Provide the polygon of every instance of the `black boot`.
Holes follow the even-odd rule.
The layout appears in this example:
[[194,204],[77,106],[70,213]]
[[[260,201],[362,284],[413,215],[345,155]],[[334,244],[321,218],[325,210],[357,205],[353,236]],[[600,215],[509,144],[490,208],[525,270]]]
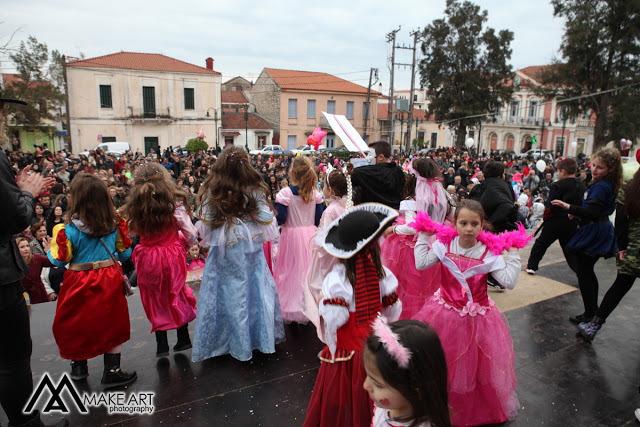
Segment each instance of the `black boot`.
[[167,331],[155,331],[157,346],[156,357],[164,357],[169,355],[169,348],[167,336]]
[[[39,412],[35,410],[34,416],[26,423],[15,426],[16,427],[68,427],[69,423],[67,419],[63,418],[61,420],[54,424],[49,425],[45,425],[41,420]],[[9,427],[13,425],[9,424]]]
[[178,340],[176,344],[173,348],[174,351],[183,351],[192,348],[192,344],[189,336],[188,325],[188,323],[177,329],[177,334]]
[[86,379],[88,376],[88,369],[87,360],[77,361],[71,361],[71,378],[75,381]]
[[137,375],[135,371],[131,372],[125,372],[120,370],[120,360],[121,356],[120,353],[114,354],[104,353],[104,371],[101,383],[105,389],[126,385],[132,383],[137,379]]

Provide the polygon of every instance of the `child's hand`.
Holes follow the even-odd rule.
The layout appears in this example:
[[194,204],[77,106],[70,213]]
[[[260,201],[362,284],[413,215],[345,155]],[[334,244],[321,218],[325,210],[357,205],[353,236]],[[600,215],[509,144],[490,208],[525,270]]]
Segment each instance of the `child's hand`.
[[42,244],[44,249],[45,253],[48,253],[50,249],[50,245],[52,238],[48,236],[46,236],[43,240]]
[[392,234],[394,230],[393,229],[394,227],[392,226],[390,226],[386,228],[383,233],[383,237],[388,237],[388,235]]

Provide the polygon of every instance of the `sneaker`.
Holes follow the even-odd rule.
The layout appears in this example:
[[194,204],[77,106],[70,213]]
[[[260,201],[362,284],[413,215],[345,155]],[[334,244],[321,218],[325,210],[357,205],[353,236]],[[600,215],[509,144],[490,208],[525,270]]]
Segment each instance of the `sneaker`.
[[535,270],[534,270],[530,268],[526,268],[525,271],[530,275],[534,275],[536,274]]
[[489,281],[488,280],[487,285],[493,288],[494,290],[499,291],[501,292],[505,290],[506,288],[497,282],[495,281]]
[[588,316],[583,313],[583,314],[572,316],[569,318],[570,322],[577,324],[584,323],[589,323],[593,316]]
[[639,422],[640,420],[640,408],[639,408],[635,410],[635,415]]
[[585,323],[581,323],[577,326],[582,336],[592,342],[597,332],[597,331],[601,329],[604,322],[602,319],[595,315],[590,322]]

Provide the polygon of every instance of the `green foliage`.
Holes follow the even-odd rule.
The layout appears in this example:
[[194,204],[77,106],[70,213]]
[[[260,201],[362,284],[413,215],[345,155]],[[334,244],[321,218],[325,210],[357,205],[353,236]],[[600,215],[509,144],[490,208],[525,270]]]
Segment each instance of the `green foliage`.
[[32,127],[42,125],[43,120],[60,118],[55,114],[58,108],[66,100],[62,87],[63,64],[61,55],[55,49],[50,56],[46,43],[40,43],[35,37],[30,36],[25,44],[23,40],[16,52],[9,55],[16,67],[21,80],[6,85],[3,95],[9,98],[14,98],[26,101],[29,105],[8,104],[8,110],[12,117],[12,124],[21,125]]
[[[640,0],[551,0],[555,16],[565,19],[565,32],[560,48],[562,60],[555,60],[542,76],[541,81],[546,86],[538,91],[546,96],[558,96],[562,98],[571,98],[626,86],[637,82],[640,71]],[[623,138],[637,139],[640,135],[640,89],[636,86],[622,90],[601,94],[563,103],[570,117],[595,114],[594,151],[612,140]]]
[[412,142],[414,147],[423,147],[424,145],[424,140],[421,138],[414,138]]
[[191,138],[193,139],[189,139],[185,147],[186,151],[193,153],[208,149],[208,145],[204,139],[198,138]]
[[436,19],[424,29],[422,50],[424,57],[419,66],[422,85],[428,88],[432,100],[428,109],[430,114],[434,114],[437,121],[451,121],[450,125],[458,135],[456,146],[462,149],[467,127],[477,125],[483,118],[478,117],[455,120],[468,116],[497,112],[504,102],[510,100],[514,90],[513,86],[505,85],[512,77],[512,68],[509,62],[511,55],[510,43],[513,39],[513,32],[504,29],[498,33],[492,28],[482,29],[488,18],[487,11],[481,11],[480,7],[468,1],[448,0],[444,19]]

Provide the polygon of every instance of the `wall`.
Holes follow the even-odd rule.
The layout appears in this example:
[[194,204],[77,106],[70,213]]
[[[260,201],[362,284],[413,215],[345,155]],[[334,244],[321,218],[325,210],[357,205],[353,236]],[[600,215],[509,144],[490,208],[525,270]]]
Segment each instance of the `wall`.
[[[252,89],[245,93],[256,107],[258,114],[268,122],[273,128],[274,136],[278,136],[280,132],[280,88],[266,71],[263,70]],[[286,135],[284,139],[286,143]]]
[[[282,90],[280,104],[280,144],[285,148],[296,148],[287,146],[289,135],[296,135],[296,146],[304,145],[315,127],[321,127],[329,133],[332,133],[322,112],[326,112],[329,99],[335,101],[335,115],[346,115],[347,109],[347,101],[354,101],[354,118],[350,122],[362,137],[364,130],[363,104],[368,100],[366,94],[352,94],[317,92]],[[370,142],[374,142],[377,122],[377,96],[371,96],[369,116],[367,127],[367,132]],[[289,99],[297,99],[297,119],[288,119],[288,111]],[[307,100],[316,100],[315,115],[312,119],[307,117]],[[336,136],[336,146],[343,145]]]

